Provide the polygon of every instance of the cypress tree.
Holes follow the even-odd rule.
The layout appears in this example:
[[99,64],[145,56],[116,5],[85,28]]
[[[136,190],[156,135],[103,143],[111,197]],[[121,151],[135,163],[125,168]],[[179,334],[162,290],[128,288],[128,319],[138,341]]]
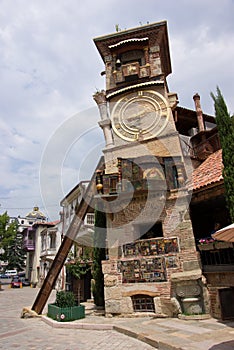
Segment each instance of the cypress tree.
[[106,250],[105,246],[106,242],[106,216],[104,212],[100,208],[100,203],[98,209],[98,206],[95,210],[95,219],[94,240],[93,263],[93,269],[92,273],[94,281],[93,292],[94,302],[96,306],[104,306],[104,276],[102,272],[102,267],[101,262],[106,259]]
[[234,117],[229,114],[227,107],[219,87],[217,87],[217,93],[216,97],[212,92],[211,96],[214,102],[216,121],[220,139],[222,150],[222,156],[224,168],[223,171],[224,182],[226,197],[227,206],[229,211],[231,220],[234,222]]

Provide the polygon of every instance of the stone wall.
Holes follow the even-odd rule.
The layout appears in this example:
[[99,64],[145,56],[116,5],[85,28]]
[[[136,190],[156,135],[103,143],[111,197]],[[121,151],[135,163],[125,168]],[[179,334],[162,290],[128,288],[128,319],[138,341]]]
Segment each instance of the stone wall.
[[[127,259],[123,255],[122,245],[139,239],[139,232],[136,233],[137,224],[148,223],[153,223],[154,215],[154,208],[158,201],[152,197],[152,203],[141,218],[142,209],[145,205],[147,198],[142,195],[137,197],[128,205],[126,205],[122,211],[112,214],[108,224],[107,236],[109,243],[112,242],[109,248],[109,260],[103,262],[102,268],[103,268],[105,288],[105,304],[106,314],[131,314],[134,312],[131,297],[135,295],[148,295],[153,297],[156,314],[162,317],[172,317],[182,312],[189,314],[195,313],[197,314],[207,312],[207,300],[204,302],[205,288],[202,281],[202,272],[201,274],[199,255],[196,250],[191,223],[187,210],[186,201],[182,200],[183,194],[176,194],[182,198],[177,202],[178,198],[169,194],[159,216],[158,220],[162,222],[163,234],[164,238],[177,237],[179,244],[179,251],[175,253],[162,256],[166,259],[168,255],[176,257],[177,262],[175,267],[166,267],[166,280],[160,282],[124,283],[121,272],[118,268],[118,263]],[[152,256],[138,256],[130,258],[142,260],[152,259]]]
[[210,312],[211,316],[215,318],[222,319],[223,315],[222,314],[222,308],[220,300],[219,291],[220,290],[225,288],[234,287],[234,273],[230,271],[226,272],[225,272],[205,273],[208,289],[210,301]]

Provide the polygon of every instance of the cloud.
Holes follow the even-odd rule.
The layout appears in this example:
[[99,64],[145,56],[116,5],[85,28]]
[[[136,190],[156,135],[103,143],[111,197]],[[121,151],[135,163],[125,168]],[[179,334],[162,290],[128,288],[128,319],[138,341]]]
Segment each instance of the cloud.
[[[219,85],[230,108],[234,111],[233,94],[234,84],[232,79],[230,79],[230,71],[232,76],[234,72],[231,63],[234,53],[234,49],[232,45],[227,45],[227,42],[234,40],[234,33],[225,33],[218,38],[212,37],[209,28],[204,26],[199,29],[196,40],[192,45],[187,44],[185,40],[182,36],[172,39],[172,51],[174,54],[175,59],[172,58],[174,75],[170,79],[170,83],[175,85],[180,97],[182,97],[181,102],[191,108],[193,108],[192,94],[198,91],[201,96],[203,109],[207,112],[213,114],[213,105],[212,100],[210,97],[210,92],[216,90],[216,86]],[[224,67],[230,67],[230,69],[224,69]],[[188,95],[188,91],[190,91],[190,96]]]
[[[170,90],[178,93],[181,106],[194,108],[192,96],[197,91],[201,96],[201,101],[204,112],[213,114],[213,102],[209,95],[219,84],[230,111],[234,112],[233,92],[234,88],[234,67],[232,61],[234,54],[233,44],[234,32],[233,16],[234,4],[232,0],[222,0],[222,7],[219,0],[176,0],[149,0],[144,4],[139,0],[108,0],[93,1],[69,0],[47,1],[3,0],[1,4],[0,17],[0,74],[1,78],[0,91],[0,125],[1,139],[0,195],[1,211],[8,207],[11,215],[24,215],[36,204],[49,213],[52,219],[57,219],[59,210],[59,203],[66,191],[71,189],[77,178],[89,176],[95,166],[95,159],[91,159],[92,151],[103,142],[102,130],[98,128],[99,113],[91,95],[97,90],[105,88],[105,78],[99,75],[104,68],[104,64],[93,42],[93,38],[99,36],[115,32],[116,23],[122,30],[152,22],[167,20],[173,73],[168,79]],[[42,196],[41,181],[41,167],[48,144],[53,155],[44,172],[47,176],[48,189],[46,199]],[[76,115],[76,129],[72,130],[69,143],[69,120],[73,120]],[[89,120],[80,113],[90,108],[94,111]],[[58,154],[61,162],[59,171],[58,164],[53,163]],[[58,133],[61,137],[52,145],[51,141]],[[55,186],[58,182],[61,190],[57,191]],[[96,131],[89,132],[93,127],[97,127]],[[99,152],[94,151],[95,158]]]

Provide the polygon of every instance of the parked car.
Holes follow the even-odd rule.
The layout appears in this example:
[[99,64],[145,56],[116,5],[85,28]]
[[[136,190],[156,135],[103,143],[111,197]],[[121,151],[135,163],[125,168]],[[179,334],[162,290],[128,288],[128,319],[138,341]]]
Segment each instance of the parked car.
[[12,277],[17,275],[17,270],[15,269],[11,270],[6,270],[5,273],[7,276]]
[[11,278],[9,276],[3,273],[1,274],[0,275],[1,280],[2,279],[6,279]]
[[11,284],[11,288],[22,288],[23,284],[21,278],[18,276],[14,276],[12,279],[10,286]]
[[30,286],[30,284],[29,280],[23,277],[20,277],[21,281],[22,281],[22,285],[25,286]]
[[23,276],[25,279],[26,275],[25,272],[19,272],[17,275],[22,278]]

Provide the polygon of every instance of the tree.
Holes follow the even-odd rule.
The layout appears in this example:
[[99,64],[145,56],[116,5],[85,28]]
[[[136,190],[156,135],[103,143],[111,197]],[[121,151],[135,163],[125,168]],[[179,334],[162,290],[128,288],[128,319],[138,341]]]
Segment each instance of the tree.
[[211,97],[213,98],[214,102],[216,121],[220,139],[222,150],[222,156],[224,168],[223,171],[224,183],[226,195],[226,200],[232,222],[234,222],[234,116],[231,117],[229,113],[225,102],[219,87],[217,87],[217,93],[216,97],[212,92]]
[[0,260],[5,261],[9,264],[7,265],[8,269],[12,269],[16,268],[20,271],[24,269],[25,263],[25,254],[22,248],[22,241],[23,237],[18,231],[18,227],[16,221],[9,223],[9,217],[6,211],[4,214],[0,215],[0,247],[1,249]]
[[14,222],[8,225],[9,219],[7,212],[3,213],[5,214],[0,215],[0,248],[1,248],[5,250],[8,246],[12,240],[15,236],[16,232],[15,230],[15,226],[16,226]]
[[95,221],[94,240],[93,263],[93,268],[92,273],[94,281],[93,290],[94,302],[96,306],[104,306],[104,276],[102,272],[102,267],[101,262],[106,259],[106,246],[105,248],[106,240],[106,216],[104,212],[100,210],[100,207],[95,209]]
[[8,269],[12,269],[15,268],[19,271],[21,271],[24,269],[25,265],[26,254],[25,253],[23,250],[23,237],[21,233],[17,232],[14,238],[10,243],[6,251],[7,251],[7,257],[8,265]]

